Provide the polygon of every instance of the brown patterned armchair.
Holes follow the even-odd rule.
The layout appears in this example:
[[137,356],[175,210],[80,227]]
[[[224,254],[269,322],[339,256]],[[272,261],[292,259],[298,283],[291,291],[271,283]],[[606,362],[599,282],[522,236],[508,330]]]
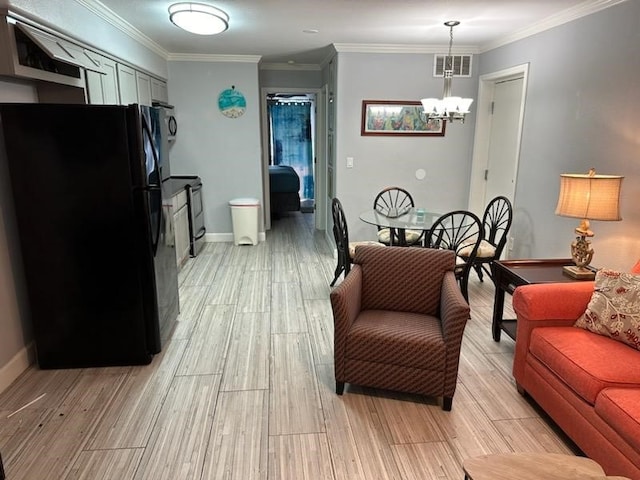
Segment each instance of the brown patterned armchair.
[[345,382],[365,386],[413,393],[443,398],[442,410],[450,410],[456,386],[460,349],[464,329],[470,312],[469,307],[462,295],[454,274],[455,256],[454,251],[418,248],[358,246],[351,273],[330,294],[334,320],[334,364],[337,395],[343,393]]

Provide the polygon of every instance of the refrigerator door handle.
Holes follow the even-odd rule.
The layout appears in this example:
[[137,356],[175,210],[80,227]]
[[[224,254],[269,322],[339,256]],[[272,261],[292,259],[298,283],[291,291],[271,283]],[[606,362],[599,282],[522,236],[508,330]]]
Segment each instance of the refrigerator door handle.
[[[155,192],[158,197],[158,204],[160,207],[157,211],[157,217],[155,237],[152,242],[153,252],[154,258],[158,248],[158,244],[160,240],[162,219],[162,195],[161,186],[157,184],[149,184],[147,189],[152,194]],[[154,164],[154,169],[158,172],[158,176],[160,179],[160,173],[158,156],[153,142],[153,138],[150,127],[144,115],[141,116],[143,130],[144,134],[148,137],[151,147]]]

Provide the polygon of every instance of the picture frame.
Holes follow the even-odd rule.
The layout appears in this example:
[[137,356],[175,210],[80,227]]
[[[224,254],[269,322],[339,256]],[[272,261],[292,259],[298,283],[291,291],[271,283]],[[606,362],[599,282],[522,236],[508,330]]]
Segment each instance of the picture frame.
[[361,135],[392,136],[445,136],[446,120],[424,120],[422,102],[414,101],[369,100],[362,100],[362,109]]

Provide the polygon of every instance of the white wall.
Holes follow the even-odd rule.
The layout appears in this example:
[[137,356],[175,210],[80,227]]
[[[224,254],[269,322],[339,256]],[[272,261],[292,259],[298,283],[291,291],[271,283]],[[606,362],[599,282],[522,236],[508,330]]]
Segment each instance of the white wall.
[[[205,224],[209,237],[218,233],[216,239],[231,240],[232,226],[229,200],[240,197],[258,198],[263,202],[258,74],[257,63],[171,61],[169,65],[169,99],[174,106],[178,123],[178,134],[170,153],[172,174],[196,174],[202,178],[205,215]],[[245,95],[247,106],[245,114],[238,118],[227,118],[218,110],[218,97],[221,92],[233,86]],[[259,230],[264,231],[262,223]]]
[[[359,213],[371,208],[376,194],[385,187],[394,185],[404,187],[411,193],[416,205],[432,212],[444,212],[467,207],[474,127],[474,114],[470,115],[465,124],[458,123],[447,125],[444,137],[428,136],[397,137],[361,136],[362,100],[417,100],[429,96],[442,96],[443,80],[432,76],[433,55],[427,54],[388,54],[338,53],[337,77],[336,156],[336,195],[342,202],[349,227],[350,240],[376,239],[376,227],[359,221]],[[453,78],[453,93],[460,96],[476,98],[477,76],[472,78]],[[424,169],[427,174],[425,180],[417,180],[415,174],[417,169]],[[346,168],[346,156],[354,157],[354,169]]]
[[640,256],[640,210],[637,206],[640,195],[640,122],[637,111],[640,104],[640,48],[640,2],[634,1],[624,3],[531,37],[481,55],[481,74],[489,73],[526,62],[530,64],[519,172],[516,187],[513,233],[515,242],[512,258],[569,257],[573,231],[580,221],[554,215],[559,188],[559,174],[564,173],[585,173],[593,166],[599,173],[624,175],[621,203],[622,222],[592,222],[595,266],[628,270]]

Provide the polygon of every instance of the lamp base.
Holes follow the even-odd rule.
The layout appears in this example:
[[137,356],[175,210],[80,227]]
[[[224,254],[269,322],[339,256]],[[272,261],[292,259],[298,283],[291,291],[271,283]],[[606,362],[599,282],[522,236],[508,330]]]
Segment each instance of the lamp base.
[[587,268],[581,268],[574,265],[568,266],[563,266],[563,273],[568,276],[575,279],[582,280],[595,280],[595,271],[591,270]]

